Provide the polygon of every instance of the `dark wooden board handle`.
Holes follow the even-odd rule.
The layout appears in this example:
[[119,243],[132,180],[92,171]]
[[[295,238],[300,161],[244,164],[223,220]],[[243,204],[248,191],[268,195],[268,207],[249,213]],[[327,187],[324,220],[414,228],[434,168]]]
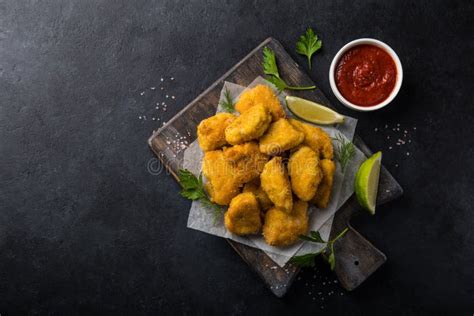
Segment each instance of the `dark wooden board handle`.
[[335,244],[336,260],[335,272],[341,285],[347,290],[352,290],[359,286],[363,282],[386,261],[386,256],[355,230],[350,227],[344,238],[344,242],[338,243]]
[[[336,214],[331,233],[331,238],[333,238],[347,226],[350,230],[335,244],[336,260],[335,272],[342,286],[347,290],[352,290],[356,288],[363,282],[384,263],[388,259],[385,255],[351,226],[350,221],[356,215],[369,216],[365,211],[361,211],[354,194],[341,208]],[[377,207],[402,195],[403,190],[388,171],[382,165],[379,182],[379,188],[384,188],[378,192],[377,203]],[[371,151],[360,138],[356,136],[353,142],[368,156],[372,155]]]

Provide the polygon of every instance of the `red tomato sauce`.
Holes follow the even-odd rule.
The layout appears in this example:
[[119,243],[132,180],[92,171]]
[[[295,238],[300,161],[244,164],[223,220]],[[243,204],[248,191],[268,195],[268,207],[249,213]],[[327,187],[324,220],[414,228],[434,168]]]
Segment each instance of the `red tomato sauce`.
[[345,53],[340,59],[337,65],[335,73],[335,79],[338,90],[344,98],[354,104],[367,107],[379,104],[388,98],[394,88],[397,77],[397,71],[395,63],[391,56],[384,50],[376,46],[364,44],[352,48]]

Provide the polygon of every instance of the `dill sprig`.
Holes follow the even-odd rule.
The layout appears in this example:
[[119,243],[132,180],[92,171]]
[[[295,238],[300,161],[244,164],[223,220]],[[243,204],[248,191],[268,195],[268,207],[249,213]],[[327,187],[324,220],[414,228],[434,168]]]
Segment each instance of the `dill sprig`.
[[230,92],[227,88],[225,88],[224,95],[224,100],[223,100],[219,103],[225,112],[235,112],[235,108],[234,103],[232,96]]
[[203,179],[201,173],[198,178],[190,171],[186,169],[180,169],[178,172],[179,182],[182,187],[181,195],[186,198],[192,200],[197,200],[201,202],[206,208],[212,212],[214,225],[218,220],[222,215],[224,211],[222,207],[210,201],[204,189]]
[[353,158],[355,155],[355,147],[353,143],[345,138],[341,133],[338,133],[333,139],[337,142],[335,148],[335,157],[341,166],[342,172],[344,173],[346,168],[349,163]]
[[334,239],[325,242],[317,231],[311,231],[310,236],[300,235],[299,238],[303,240],[318,243],[325,243],[324,247],[319,251],[314,253],[308,253],[303,255],[297,256],[292,257],[289,262],[302,267],[314,267],[315,263],[314,260],[317,256],[321,255],[325,261],[329,263],[331,270],[334,270],[336,261],[334,249],[334,245],[337,240],[344,236],[348,230],[347,226],[343,231],[338,234]]

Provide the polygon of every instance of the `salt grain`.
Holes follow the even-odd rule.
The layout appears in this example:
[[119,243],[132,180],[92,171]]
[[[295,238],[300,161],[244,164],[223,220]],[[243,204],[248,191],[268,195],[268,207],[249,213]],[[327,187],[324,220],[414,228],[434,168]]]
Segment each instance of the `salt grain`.
[[145,93],[145,91],[142,91],[140,94],[142,97]]
[[162,82],[165,80],[162,78],[159,80]]
[[157,88],[155,87],[150,87],[151,90],[155,90]]

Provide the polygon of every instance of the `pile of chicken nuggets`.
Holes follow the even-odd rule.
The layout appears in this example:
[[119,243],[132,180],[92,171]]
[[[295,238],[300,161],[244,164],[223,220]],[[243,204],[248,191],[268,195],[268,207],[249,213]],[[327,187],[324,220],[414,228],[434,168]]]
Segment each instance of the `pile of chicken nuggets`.
[[333,147],[330,137],[321,129],[294,119],[288,119],[282,106],[271,88],[264,85],[258,85],[242,93],[234,108],[241,114],[237,116],[229,113],[220,113],[201,121],[197,130],[199,145],[204,152],[203,167],[203,174],[206,178],[206,189],[212,202],[221,205],[229,206],[224,216],[225,227],[231,232],[238,235],[263,234],[266,242],[273,246],[289,246],[297,241],[299,235],[307,233],[309,223],[308,202],[320,208],[326,208],[330,200],[336,166],[333,160]]

